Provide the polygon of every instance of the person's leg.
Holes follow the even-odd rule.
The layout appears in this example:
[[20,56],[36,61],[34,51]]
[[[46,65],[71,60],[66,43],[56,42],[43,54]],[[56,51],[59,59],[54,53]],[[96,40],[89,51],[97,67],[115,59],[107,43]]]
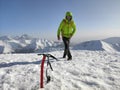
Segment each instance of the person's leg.
[[63,39],[64,47],[64,51],[63,58],[65,58],[67,54],[67,47],[66,38],[65,37],[61,38]]
[[70,41],[70,39],[65,37],[63,37],[64,46],[65,46],[63,58],[65,58],[67,54],[68,58],[68,59],[72,59],[72,58],[69,47]]
[[70,46],[70,39],[67,39],[67,50],[68,60],[71,60],[72,58],[72,57],[69,46]]

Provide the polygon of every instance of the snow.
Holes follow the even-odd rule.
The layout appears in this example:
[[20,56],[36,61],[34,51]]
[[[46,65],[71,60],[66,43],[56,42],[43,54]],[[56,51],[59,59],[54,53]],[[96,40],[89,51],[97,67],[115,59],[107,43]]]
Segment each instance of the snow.
[[[53,60],[51,60],[52,68],[53,66],[53,71],[50,71],[49,74],[51,77],[51,81],[48,83],[44,85],[44,89],[40,89],[39,87],[40,77],[39,79],[40,73],[40,65],[42,57],[43,56],[38,56],[37,53],[21,54],[0,54],[0,90],[47,90],[120,90],[120,52],[110,52],[112,53],[105,51],[98,51],[78,50],[71,50],[71,52],[73,56],[73,60],[69,61],[66,60],[61,58],[63,53],[63,50],[59,51],[57,51],[47,52],[45,53],[49,53],[53,55],[59,59],[59,61]],[[46,70],[46,62],[44,66]]]
[[45,39],[33,38],[25,34],[21,36],[10,37],[6,36],[4,36],[0,37],[0,53],[29,53],[33,52],[42,51],[43,48],[44,50],[44,52],[46,48],[56,46],[56,43],[52,41],[47,40]]
[[120,43],[120,37],[113,37],[105,39],[102,40],[108,43],[115,44],[116,43]]
[[[68,61],[67,60],[62,58],[63,52],[63,45],[61,42],[57,42],[51,41],[45,39],[33,38],[25,34],[21,36],[11,37],[6,36],[0,37],[0,86],[0,90],[53,90],[120,90],[120,59],[120,44],[119,37],[115,38],[110,38],[102,40],[95,40],[83,42],[71,47],[71,52],[74,60]],[[58,61],[51,59],[51,63],[53,68],[53,71],[49,70],[49,75],[51,76],[51,80],[49,83],[45,83],[44,88],[45,89],[41,89],[39,88],[40,78],[40,68],[41,64],[42,56],[38,56],[37,53],[49,53],[53,55],[59,59]],[[46,70],[47,67],[46,62],[44,66]],[[46,76],[43,81],[46,82]],[[14,54],[11,53],[14,52]]]
[[[44,39],[36,38],[34,38],[25,34],[24,35],[13,37],[4,36],[0,37],[0,53],[26,53],[41,52],[46,52],[56,50],[56,46],[58,51],[58,49],[60,50],[62,46],[61,42],[56,42]],[[116,52],[120,52],[120,37],[112,37],[114,38],[110,38],[102,40],[95,40],[87,41],[80,43],[76,45],[74,45],[73,49],[78,50],[78,49],[80,50],[84,50],[99,51],[99,50],[101,51]]]
[[114,52],[120,51],[120,47],[115,48],[116,45],[119,46],[118,44],[114,45],[110,43],[104,42],[106,41],[98,40],[91,40],[93,41],[89,41],[83,42],[74,46],[73,49],[78,50],[78,49],[81,50],[86,50],[97,51],[101,51]]
[[112,48],[113,48],[117,51],[120,51],[120,37],[111,37],[113,38],[109,38],[102,40],[105,41],[107,43],[111,44]]
[[13,51],[11,46],[6,42],[4,42],[0,40],[0,53],[8,53]]
[[105,49],[102,48],[102,44],[100,40],[95,40],[91,41],[87,41],[74,46],[73,50],[74,49],[87,50],[99,50],[103,51]]
[[103,47],[105,51],[111,52],[115,52],[116,50],[112,47],[113,46],[103,41],[101,41],[102,45],[102,49]]

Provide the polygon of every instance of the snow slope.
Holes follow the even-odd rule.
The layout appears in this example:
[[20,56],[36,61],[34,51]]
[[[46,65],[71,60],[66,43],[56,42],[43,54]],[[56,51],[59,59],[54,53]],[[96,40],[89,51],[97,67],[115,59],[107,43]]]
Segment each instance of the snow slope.
[[3,53],[8,53],[13,51],[11,46],[6,42],[4,42],[0,40],[0,54]]
[[120,37],[113,37],[105,39],[102,40],[108,43],[115,44],[116,43],[120,43]]
[[[51,80],[48,84],[46,84],[43,90],[120,90],[120,53],[118,52],[114,53],[110,53],[105,51],[96,51],[78,50],[72,50],[71,52],[73,56],[73,60],[69,61],[62,59],[61,58],[63,51],[59,51],[47,52],[57,57],[60,61],[51,60],[53,61],[51,63],[54,70],[55,71],[50,72]],[[39,88],[39,84],[40,66],[42,56],[37,56],[37,54],[0,54],[0,90],[38,90]],[[45,67],[46,69],[46,65],[45,63]]]
[[94,40],[92,41],[88,41],[78,44],[73,47],[73,49],[78,50],[86,50],[97,51],[95,50],[99,51],[98,50],[101,51],[115,52],[116,51],[111,44],[105,42],[100,40]]
[[102,40],[104,41],[111,44],[113,48],[117,51],[120,51],[120,37],[111,37],[113,38],[109,38]]

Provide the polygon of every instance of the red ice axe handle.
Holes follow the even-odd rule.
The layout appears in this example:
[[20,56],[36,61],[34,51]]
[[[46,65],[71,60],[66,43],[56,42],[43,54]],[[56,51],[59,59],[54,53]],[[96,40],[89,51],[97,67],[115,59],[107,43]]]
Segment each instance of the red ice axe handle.
[[43,82],[44,74],[43,76],[44,70],[44,64],[46,57],[47,56],[43,55],[41,66],[40,77],[40,88],[43,88]]

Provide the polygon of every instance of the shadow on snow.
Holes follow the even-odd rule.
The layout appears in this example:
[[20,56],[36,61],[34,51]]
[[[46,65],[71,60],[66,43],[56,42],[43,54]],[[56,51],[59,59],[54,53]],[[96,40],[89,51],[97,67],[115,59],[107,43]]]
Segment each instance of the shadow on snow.
[[[5,63],[0,63],[0,68],[2,68],[14,66],[19,65],[23,65],[36,64],[40,65],[42,61],[43,60],[38,60],[40,61],[27,62],[17,62]],[[50,59],[49,58],[50,62],[54,62],[56,60],[52,59]],[[45,63],[47,61],[46,59]],[[59,59],[61,58],[57,58]],[[57,60],[59,61],[61,60]]]
[[5,63],[0,63],[0,68],[9,67],[17,65],[22,65],[35,64],[40,64],[41,63],[40,59],[39,61],[29,62],[17,62]]

